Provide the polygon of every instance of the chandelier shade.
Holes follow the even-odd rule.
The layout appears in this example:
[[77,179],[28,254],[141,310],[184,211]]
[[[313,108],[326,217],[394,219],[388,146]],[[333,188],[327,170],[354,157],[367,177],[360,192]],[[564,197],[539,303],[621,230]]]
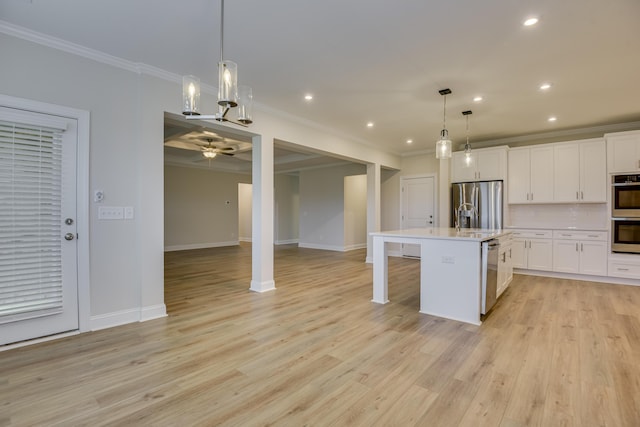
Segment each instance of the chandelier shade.
[[183,76],[183,102],[182,111],[184,115],[200,115],[199,109],[200,105],[200,78],[191,75]]

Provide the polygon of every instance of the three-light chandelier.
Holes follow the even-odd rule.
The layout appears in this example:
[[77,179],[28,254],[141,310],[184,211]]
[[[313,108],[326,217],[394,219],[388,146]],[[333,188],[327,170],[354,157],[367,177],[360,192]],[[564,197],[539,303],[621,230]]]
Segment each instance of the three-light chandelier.
[[[210,115],[200,115],[200,78],[190,75],[183,77],[182,110],[187,119],[213,120],[238,124],[242,126],[247,126],[252,123],[252,104],[253,100],[252,89],[247,86],[238,86],[237,71],[237,64],[231,61],[224,60],[224,0],[221,0],[220,27],[220,60],[218,64],[218,95],[217,100],[218,112]],[[237,120],[231,120],[228,116],[229,111],[237,106]]]

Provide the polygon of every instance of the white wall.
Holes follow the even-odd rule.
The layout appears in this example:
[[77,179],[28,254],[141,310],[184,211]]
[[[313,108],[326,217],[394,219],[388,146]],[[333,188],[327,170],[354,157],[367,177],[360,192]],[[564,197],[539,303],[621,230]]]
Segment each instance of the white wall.
[[237,245],[239,240],[239,183],[246,183],[251,181],[250,175],[227,173],[204,169],[165,165],[164,171],[165,223],[164,227],[166,251],[233,245]]
[[252,184],[240,183],[238,185],[238,193],[239,235],[239,240],[247,242],[251,241],[252,235]]
[[366,247],[367,239],[367,175],[354,175],[344,177],[344,244],[345,250],[357,249]]
[[276,244],[281,244],[298,243],[299,239],[299,177],[294,175],[279,174],[275,176],[274,182],[275,190],[275,235],[274,239]]
[[344,223],[344,176],[359,175],[366,173],[366,166],[357,164],[350,165],[300,171],[300,227],[299,246],[304,247],[341,251],[345,250]]

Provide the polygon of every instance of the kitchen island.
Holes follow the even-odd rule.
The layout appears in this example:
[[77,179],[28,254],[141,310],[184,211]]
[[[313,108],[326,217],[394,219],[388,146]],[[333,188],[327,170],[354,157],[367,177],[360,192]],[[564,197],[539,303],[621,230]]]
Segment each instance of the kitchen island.
[[482,283],[482,243],[509,234],[510,230],[495,230],[440,228],[424,228],[370,233],[373,239],[373,302],[383,304],[388,303],[388,262],[387,243],[415,244],[420,246],[420,312],[473,324],[481,325]]

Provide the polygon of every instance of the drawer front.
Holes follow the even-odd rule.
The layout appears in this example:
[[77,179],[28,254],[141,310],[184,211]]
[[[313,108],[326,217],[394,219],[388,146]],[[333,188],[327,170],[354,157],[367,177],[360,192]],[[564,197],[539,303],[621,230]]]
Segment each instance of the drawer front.
[[640,279],[640,265],[628,264],[621,263],[615,262],[611,262],[609,265],[608,275],[612,277],[628,278],[635,279]]
[[578,240],[607,241],[607,232],[597,231],[571,231],[553,230],[553,239]]
[[511,232],[513,238],[546,238],[551,239],[553,236],[553,232],[550,230],[543,230],[521,229],[516,229]]

